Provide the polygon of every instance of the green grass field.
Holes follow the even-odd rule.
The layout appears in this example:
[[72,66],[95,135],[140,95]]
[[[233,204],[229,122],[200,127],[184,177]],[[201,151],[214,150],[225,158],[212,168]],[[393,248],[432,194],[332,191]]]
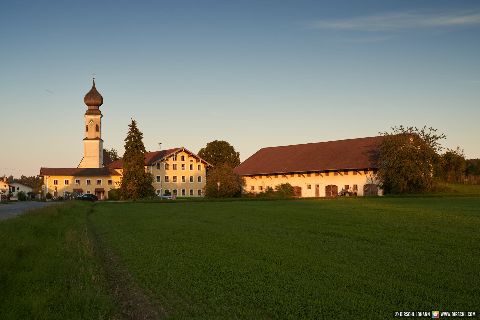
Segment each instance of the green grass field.
[[[147,203],[117,203],[75,204],[52,213],[32,214],[0,223],[0,239],[4,245],[0,251],[0,318],[14,318],[24,314],[34,315],[38,318],[87,318],[114,318],[124,313],[118,305],[128,297],[112,295],[107,274],[113,272],[126,287],[133,286],[132,293],[141,291],[162,316],[171,319],[196,318],[228,319],[232,318],[377,319],[392,318],[394,311],[477,311],[480,296],[480,196],[453,196],[390,198],[359,198],[328,200]],[[105,250],[115,255],[113,267],[100,256]],[[92,248],[100,245],[101,251]]]

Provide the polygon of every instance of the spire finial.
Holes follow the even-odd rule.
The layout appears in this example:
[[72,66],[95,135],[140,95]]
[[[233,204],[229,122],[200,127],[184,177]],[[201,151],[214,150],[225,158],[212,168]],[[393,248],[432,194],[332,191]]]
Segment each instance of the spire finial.
[[93,81],[93,87],[95,87],[95,75],[97,74],[93,73],[92,75]]

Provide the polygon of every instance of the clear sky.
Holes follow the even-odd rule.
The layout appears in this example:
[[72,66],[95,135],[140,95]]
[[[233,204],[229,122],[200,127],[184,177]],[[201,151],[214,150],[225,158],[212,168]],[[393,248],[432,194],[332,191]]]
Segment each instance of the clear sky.
[[160,141],[163,148],[183,146],[195,153],[213,139],[227,140],[240,152],[242,161],[262,147],[373,136],[395,125],[433,126],[447,135],[446,148],[460,146],[469,158],[480,158],[480,2],[455,0],[341,1],[300,0],[212,1],[22,1],[2,1],[0,11],[0,174],[38,174],[40,167],[76,167],[83,156],[83,96],[90,89],[92,74],[96,75],[97,88],[103,96],[103,138],[105,147],[113,147],[123,154],[123,143],[131,116],[138,121],[147,150],[156,150]]

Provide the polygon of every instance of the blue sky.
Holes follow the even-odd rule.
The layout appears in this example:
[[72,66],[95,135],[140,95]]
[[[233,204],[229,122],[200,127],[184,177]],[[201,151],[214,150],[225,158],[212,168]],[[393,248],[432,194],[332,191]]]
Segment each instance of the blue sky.
[[106,147],[113,147],[123,153],[123,142],[131,116],[138,121],[147,150],[156,150],[160,141],[163,148],[183,146],[195,152],[213,139],[227,140],[239,151],[242,161],[262,147],[372,136],[395,125],[433,126],[446,134],[445,147],[460,146],[471,159],[480,157],[478,120],[480,116],[480,1],[301,1],[179,1],[28,1],[2,2],[0,12],[0,118],[3,135],[0,144],[0,174],[38,174],[39,167],[75,167],[83,156],[83,96],[90,89],[92,73],[96,75],[97,87],[104,97],[103,139]]

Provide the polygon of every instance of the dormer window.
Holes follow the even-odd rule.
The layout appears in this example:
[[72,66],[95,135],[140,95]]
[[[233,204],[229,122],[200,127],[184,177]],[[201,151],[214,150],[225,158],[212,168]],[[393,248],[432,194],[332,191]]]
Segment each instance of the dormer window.
[[88,132],[88,125],[86,125],[86,132]]

